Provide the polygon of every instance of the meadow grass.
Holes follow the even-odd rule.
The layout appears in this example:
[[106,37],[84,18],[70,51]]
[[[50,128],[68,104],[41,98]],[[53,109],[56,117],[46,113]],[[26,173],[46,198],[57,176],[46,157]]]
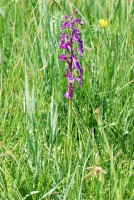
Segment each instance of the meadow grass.
[[[37,199],[84,200],[132,200],[134,196],[134,179],[132,158],[134,150],[133,146],[134,136],[134,84],[134,30],[133,26],[134,20],[134,0],[128,0],[48,0],[1,0],[0,5],[0,49],[3,58],[0,64],[0,159],[0,200],[33,200]],[[68,101],[64,96],[66,89],[66,81],[64,77],[65,69],[64,62],[59,61],[59,55],[63,52],[59,49],[60,29],[64,15],[70,14],[75,8],[78,12],[78,16],[82,19],[83,23],[81,30],[81,36],[84,42],[84,56],[81,60],[81,64],[84,70],[84,75],[83,86],[79,89],[77,84],[73,98],[72,145],[71,157],[69,161],[66,160],[65,154],[65,150],[68,116]],[[108,25],[105,29],[99,25],[98,20],[102,18],[108,20]]]

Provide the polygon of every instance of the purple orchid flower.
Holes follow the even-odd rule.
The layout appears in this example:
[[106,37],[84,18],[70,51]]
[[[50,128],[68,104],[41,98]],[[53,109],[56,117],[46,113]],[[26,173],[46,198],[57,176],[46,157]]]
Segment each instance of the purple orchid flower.
[[[80,65],[79,60],[78,62],[77,56],[79,53],[79,56],[83,56],[83,51],[84,53],[83,46],[83,42],[80,37],[80,33],[79,28],[76,28],[75,25],[82,25],[82,23],[81,19],[78,18],[74,19],[74,15],[78,12],[76,11],[75,10],[71,16],[65,16],[66,21],[63,22],[61,28],[62,32],[60,40],[60,48],[67,51],[67,53],[65,54],[61,54],[59,59],[65,61],[67,65],[65,77],[68,79],[68,83],[67,87],[68,89],[64,96],[67,98],[72,98],[74,90],[73,84],[75,80],[77,81],[80,86],[82,86],[82,82],[83,70]],[[73,75],[73,71],[74,69],[78,71],[78,75],[77,77]],[[66,29],[71,34],[65,33],[65,31]]]

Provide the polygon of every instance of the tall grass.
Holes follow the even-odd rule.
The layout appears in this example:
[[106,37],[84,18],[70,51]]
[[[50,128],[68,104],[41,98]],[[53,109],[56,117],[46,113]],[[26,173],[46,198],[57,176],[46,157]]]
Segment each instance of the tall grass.
[[[114,0],[72,0],[74,1],[34,0],[30,1],[22,0],[17,1],[13,0],[1,0],[0,7],[0,51],[2,51],[3,60],[0,64],[0,134],[0,199],[4,200],[9,199],[21,200],[24,199],[60,199],[79,200],[83,199],[106,200],[132,200],[134,195],[133,190],[134,184],[133,164],[132,160],[133,150],[134,117],[133,108],[134,97],[133,93],[134,89],[134,61],[133,12],[134,1]],[[59,48],[60,27],[62,22],[63,16],[71,13],[75,8],[84,23],[81,33],[84,45],[85,52],[81,64],[84,69],[84,77],[83,86],[80,90],[76,90],[73,101],[73,117],[72,122],[73,146],[70,161],[66,160],[65,154],[66,134],[67,134],[68,100],[64,98],[67,83],[64,77],[65,68],[64,63],[59,61],[59,56],[61,52]],[[102,18],[108,20],[108,26],[104,29],[99,26],[98,20]]]

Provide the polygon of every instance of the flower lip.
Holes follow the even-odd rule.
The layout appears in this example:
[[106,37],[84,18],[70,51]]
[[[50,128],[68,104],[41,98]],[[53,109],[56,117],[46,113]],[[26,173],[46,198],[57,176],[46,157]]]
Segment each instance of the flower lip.
[[68,16],[64,16],[65,19],[71,18]]
[[61,43],[60,46],[61,49],[68,49],[66,48],[71,47],[71,44],[68,40],[66,43]]
[[60,48],[62,49],[66,49],[67,47],[67,45],[65,44],[60,44]]
[[62,33],[60,41],[62,43],[66,42],[65,41],[65,37],[66,39],[67,34]]
[[67,58],[65,54],[61,54],[60,56],[60,60],[67,60]]
[[72,98],[74,89],[75,88],[68,85],[67,88],[68,86],[68,90],[64,95],[65,97],[69,99]]

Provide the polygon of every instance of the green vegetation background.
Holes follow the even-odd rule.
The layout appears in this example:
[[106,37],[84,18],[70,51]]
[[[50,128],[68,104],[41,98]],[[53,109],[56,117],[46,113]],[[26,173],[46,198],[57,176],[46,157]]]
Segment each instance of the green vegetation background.
[[[133,199],[134,176],[133,171],[132,155],[134,151],[133,145],[134,137],[134,84],[134,0],[128,0],[37,0],[1,0],[0,5],[0,49],[3,58],[0,67],[0,185],[0,200],[42,199],[95,200],[129,200]],[[77,84],[73,100],[73,146],[71,159],[67,162],[65,155],[65,145],[67,129],[68,100],[63,97],[66,90],[66,81],[64,77],[65,69],[64,62],[59,61],[59,55],[63,52],[59,49],[60,29],[64,15],[69,15],[75,8],[78,12],[78,15],[82,20],[84,24],[81,28],[81,36],[84,42],[84,56],[80,61],[84,71],[84,76],[83,85],[80,89]],[[105,29],[100,27],[98,20],[102,18],[108,20],[108,25]]]

